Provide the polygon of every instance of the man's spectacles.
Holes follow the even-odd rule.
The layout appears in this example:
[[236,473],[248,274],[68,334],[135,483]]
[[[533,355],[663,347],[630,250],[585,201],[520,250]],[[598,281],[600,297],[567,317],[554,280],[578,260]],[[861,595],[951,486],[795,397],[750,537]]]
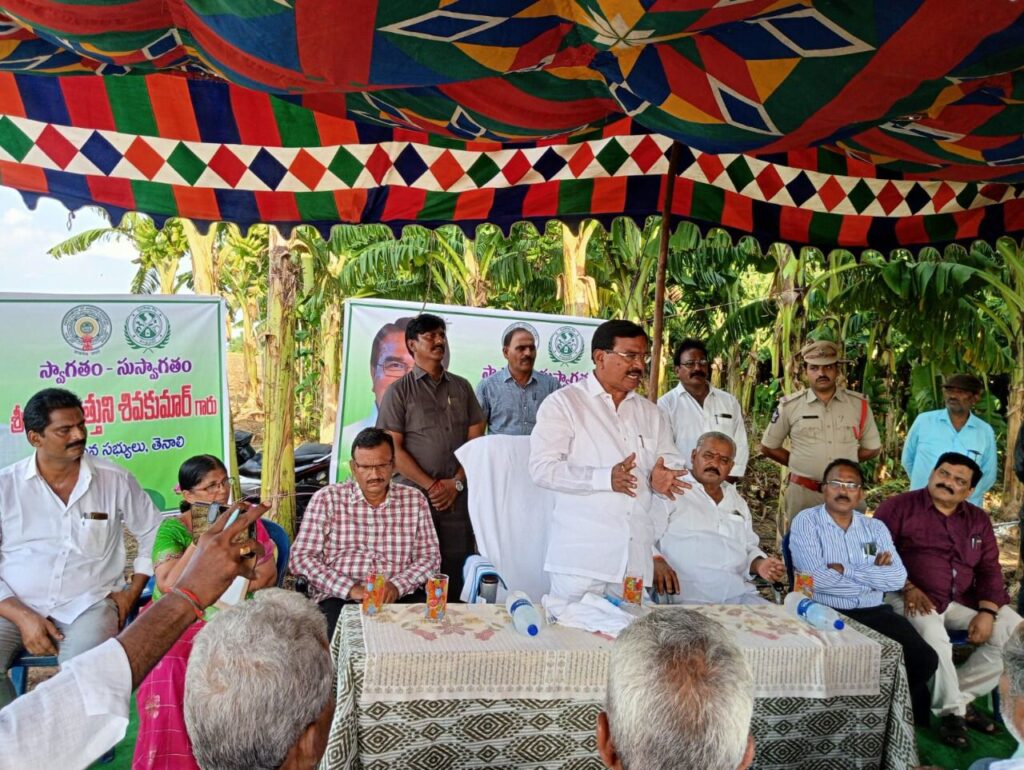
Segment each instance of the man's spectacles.
[[700,360],[681,361],[679,365],[688,369],[691,369],[699,366],[703,368],[707,368],[711,362],[706,359],[698,359]]
[[634,352],[622,352],[611,349],[607,349],[606,352],[617,355],[621,357],[630,363],[640,363],[646,366],[650,364],[651,358],[649,354]]
[[397,377],[406,374],[410,369],[407,363],[397,360],[387,360],[378,362],[376,366],[387,375]]
[[194,492],[207,493],[222,489],[229,489],[232,485],[233,481],[233,477],[227,477],[220,481],[213,481],[201,487],[195,488]]
[[386,473],[394,464],[393,460],[380,464],[361,464],[353,460],[353,465],[360,470],[365,472],[376,471],[378,470]]
[[861,482],[844,481],[833,479],[826,482],[824,484],[834,489],[843,489],[854,490],[863,488]]

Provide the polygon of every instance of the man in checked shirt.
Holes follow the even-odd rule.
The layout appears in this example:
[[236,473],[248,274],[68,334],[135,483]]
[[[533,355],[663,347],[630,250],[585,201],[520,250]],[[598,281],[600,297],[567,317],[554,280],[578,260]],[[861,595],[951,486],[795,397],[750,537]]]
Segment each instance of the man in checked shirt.
[[341,484],[329,485],[315,494],[306,510],[300,530],[291,550],[290,567],[293,574],[307,577],[310,597],[318,603],[328,621],[328,633],[331,638],[343,605],[362,601],[365,579],[372,571],[388,574],[384,603],[425,601],[421,588],[427,577],[440,568],[439,546],[426,497],[415,488],[391,482],[394,471],[394,443],[389,433],[377,428],[366,428],[357,435],[352,444],[351,479]]

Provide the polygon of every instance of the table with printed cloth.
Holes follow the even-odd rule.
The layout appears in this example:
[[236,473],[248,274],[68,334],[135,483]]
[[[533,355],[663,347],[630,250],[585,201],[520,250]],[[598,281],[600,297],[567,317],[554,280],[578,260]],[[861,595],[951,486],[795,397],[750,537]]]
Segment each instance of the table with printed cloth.
[[[550,624],[533,638],[516,634],[503,607],[491,605],[449,606],[449,621],[438,625],[425,620],[423,605],[391,605],[378,617],[364,618],[357,607],[345,607],[331,646],[337,669],[337,702],[327,750],[321,767],[327,770],[416,768],[601,768],[595,741],[596,718],[603,701],[611,639],[584,631]],[[744,653],[754,675],[756,700],[752,726],[756,744],[755,768],[879,768],[903,770],[918,763],[901,646],[852,621],[842,633],[822,635],[775,605],[690,607],[721,621]]]

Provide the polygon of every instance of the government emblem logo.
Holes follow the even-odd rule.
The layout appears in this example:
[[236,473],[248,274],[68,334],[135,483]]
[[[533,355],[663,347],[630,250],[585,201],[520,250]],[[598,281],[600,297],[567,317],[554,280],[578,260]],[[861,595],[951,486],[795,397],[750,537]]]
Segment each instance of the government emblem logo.
[[548,350],[551,359],[560,363],[570,364],[578,362],[582,357],[585,345],[582,334],[573,326],[562,326],[555,330],[549,339]]
[[170,339],[171,328],[169,320],[163,312],[153,305],[141,305],[133,310],[128,316],[125,322],[124,331],[126,342],[135,349],[154,349],[164,347]]
[[62,336],[69,346],[80,353],[90,353],[98,350],[109,340],[112,329],[112,324],[108,314],[98,307],[93,305],[79,305],[68,311],[64,316],[61,323]]

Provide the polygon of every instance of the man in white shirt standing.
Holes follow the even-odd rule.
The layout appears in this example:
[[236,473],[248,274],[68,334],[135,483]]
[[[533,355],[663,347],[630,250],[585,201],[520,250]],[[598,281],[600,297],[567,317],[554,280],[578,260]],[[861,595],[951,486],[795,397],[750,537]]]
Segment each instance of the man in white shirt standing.
[[[61,664],[115,636],[152,573],[150,554],[161,516],[131,473],[111,463],[85,454],[87,434],[81,402],[72,392],[53,388],[37,392],[27,403],[23,414],[26,434],[35,454],[0,470],[0,709],[15,698],[7,673],[10,663],[21,650],[40,655],[57,655]],[[124,587],[125,547],[122,539],[125,524],[139,543],[131,585]]]
[[[781,581],[785,576],[785,564],[777,558],[770,558],[761,550],[748,507],[734,486],[724,480],[731,474],[736,446],[732,438],[724,433],[712,431],[700,436],[691,455],[692,474],[697,483],[690,492],[676,500],[669,518],[668,528],[659,541],[660,557],[656,557],[654,589],[670,597],[672,603],[754,604],[768,602],[758,595],[751,579],[755,574],[771,582]],[[668,561],[663,569],[656,563]]]
[[641,327],[627,320],[612,320],[596,328],[591,343],[594,370],[586,380],[553,393],[541,404],[531,439],[530,474],[535,484],[556,492],[544,568],[551,577],[551,596],[576,602],[586,593],[620,592],[624,576],[640,576],[650,586],[653,573],[652,547],[668,523],[665,498],[672,499],[690,486],[679,478],[687,473],[676,451],[668,423],[655,405],[634,392],[642,380],[648,356],[648,337]]
[[687,462],[699,436],[709,431],[717,431],[728,435],[737,446],[730,481],[735,481],[744,476],[749,456],[749,444],[743,417],[738,401],[726,391],[713,387],[710,383],[711,361],[705,342],[695,339],[683,339],[677,347],[674,356],[674,365],[679,384],[659,399],[657,404],[669,420],[678,451]]

